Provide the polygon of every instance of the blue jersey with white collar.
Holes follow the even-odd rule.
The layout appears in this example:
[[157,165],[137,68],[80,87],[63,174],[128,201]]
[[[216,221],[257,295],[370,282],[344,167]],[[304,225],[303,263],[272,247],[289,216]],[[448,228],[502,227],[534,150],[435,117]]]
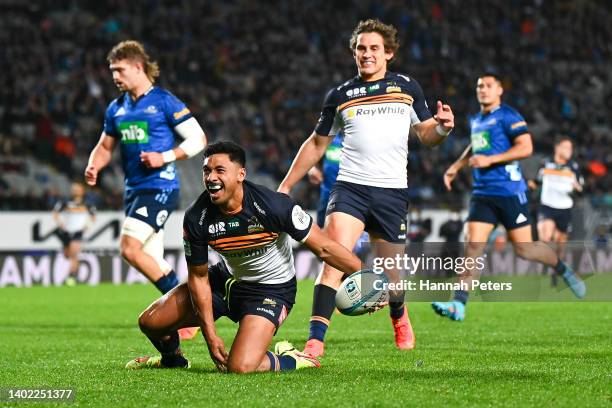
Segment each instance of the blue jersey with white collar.
[[140,158],[140,152],[163,152],[174,148],[174,128],[179,124],[192,117],[191,113],[184,103],[168,91],[155,86],[134,101],[126,92],[110,103],[105,114],[104,131],[107,135],[120,139],[122,164],[125,175],[125,190],[138,189],[178,189],[180,184],[174,161],[159,168],[153,169],[145,167]]
[[[508,151],[512,146],[515,138],[528,132],[524,118],[515,110],[506,104],[502,104],[491,112],[485,113],[480,112],[470,118],[472,153],[490,156]],[[512,196],[524,193],[528,189],[518,161],[494,164],[487,168],[476,168],[472,170],[473,178],[473,193],[479,195]]]

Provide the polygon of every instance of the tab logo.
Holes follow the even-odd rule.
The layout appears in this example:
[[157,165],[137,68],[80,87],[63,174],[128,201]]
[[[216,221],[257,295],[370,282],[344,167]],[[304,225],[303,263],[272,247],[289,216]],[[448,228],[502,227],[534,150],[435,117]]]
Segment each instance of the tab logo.
[[144,144],[149,142],[148,127],[148,123],[145,121],[136,121],[134,122],[123,122],[119,123],[118,127],[120,132],[122,136],[121,142],[127,144]]

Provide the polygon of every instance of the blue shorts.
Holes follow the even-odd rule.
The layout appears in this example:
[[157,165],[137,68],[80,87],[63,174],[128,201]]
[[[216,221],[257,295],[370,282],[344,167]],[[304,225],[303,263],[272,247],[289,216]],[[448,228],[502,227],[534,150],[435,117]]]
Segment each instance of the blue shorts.
[[341,181],[337,181],[332,189],[326,213],[328,215],[334,212],[341,212],[351,215],[365,223],[365,231],[377,234],[387,242],[404,243],[406,239],[406,217],[408,206],[408,188],[385,188],[362,185]]
[[567,233],[571,231],[571,208],[567,209],[558,209],[547,206],[542,204],[539,209],[538,220],[542,220],[549,219],[554,222],[556,227],[559,231],[563,233]]
[[501,223],[507,231],[522,227],[530,224],[530,219],[526,196],[523,194],[516,196],[495,196],[473,195],[470,200],[469,207],[468,222],[480,222],[489,223],[495,225]]
[[208,274],[212,294],[213,316],[215,320],[223,316],[227,317],[237,323],[246,315],[255,315],[263,317],[272,322],[278,329],[291,310],[294,303],[297,289],[297,283],[295,277],[287,282],[279,284],[265,284],[254,282],[237,281],[229,272],[222,261],[209,267]]
[[179,197],[179,189],[168,190],[154,189],[139,189],[137,190],[130,190],[126,191],[124,197],[125,213],[126,217],[134,218],[143,221],[152,227],[157,232],[162,229],[169,215],[178,207]]

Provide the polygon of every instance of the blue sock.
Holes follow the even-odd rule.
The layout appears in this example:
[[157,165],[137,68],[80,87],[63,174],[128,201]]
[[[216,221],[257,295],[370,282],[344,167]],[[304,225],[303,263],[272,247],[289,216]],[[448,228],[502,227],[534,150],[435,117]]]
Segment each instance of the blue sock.
[[389,308],[390,313],[390,317],[393,319],[397,319],[401,318],[404,314],[404,303],[402,302],[390,302],[389,304],[390,310]]
[[310,322],[310,326],[309,335],[308,339],[315,339],[320,341],[324,341],[324,339],[326,332],[328,328],[328,325],[318,320],[311,320]]
[[172,269],[168,274],[164,276],[153,284],[164,294],[168,292],[179,284],[179,282],[176,274]]
[[454,293],[454,295],[453,300],[456,301],[460,302],[465,305],[466,305],[467,302],[469,297],[469,292],[462,290],[456,290]]
[[267,350],[267,355],[269,359],[270,363],[270,371],[284,371],[295,370],[296,366],[296,362],[294,358],[290,356],[284,355],[277,355]]

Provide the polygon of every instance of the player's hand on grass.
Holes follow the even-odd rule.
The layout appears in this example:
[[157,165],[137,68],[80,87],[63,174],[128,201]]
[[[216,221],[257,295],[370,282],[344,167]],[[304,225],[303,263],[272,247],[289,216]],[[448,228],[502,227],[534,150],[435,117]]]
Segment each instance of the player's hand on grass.
[[445,104],[438,100],[437,103],[437,112],[434,116],[434,118],[438,123],[446,132],[450,132],[454,127],[454,115],[450,106]]
[[157,168],[161,167],[165,164],[161,153],[155,152],[141,152],[140,157],[142,163],[148,168]]
[[468,162],[471,167],[476,168],[485,168],[489,167],[492,163],[490,156],[482,155],[474,155],[470,157],[469,162]]
[[88,165],[85,170],[84,174],[86,183],[91,186],[95,186],[97,181],[98,171],[96,167],[92,165]]
[[216,368],[220,371],[225,372],[227,369],[227,364],[228,354],[226,351],[223,340],[219,337],[215,335],[207,339],[206,340],[209,351],[211,358],[215,364]]

